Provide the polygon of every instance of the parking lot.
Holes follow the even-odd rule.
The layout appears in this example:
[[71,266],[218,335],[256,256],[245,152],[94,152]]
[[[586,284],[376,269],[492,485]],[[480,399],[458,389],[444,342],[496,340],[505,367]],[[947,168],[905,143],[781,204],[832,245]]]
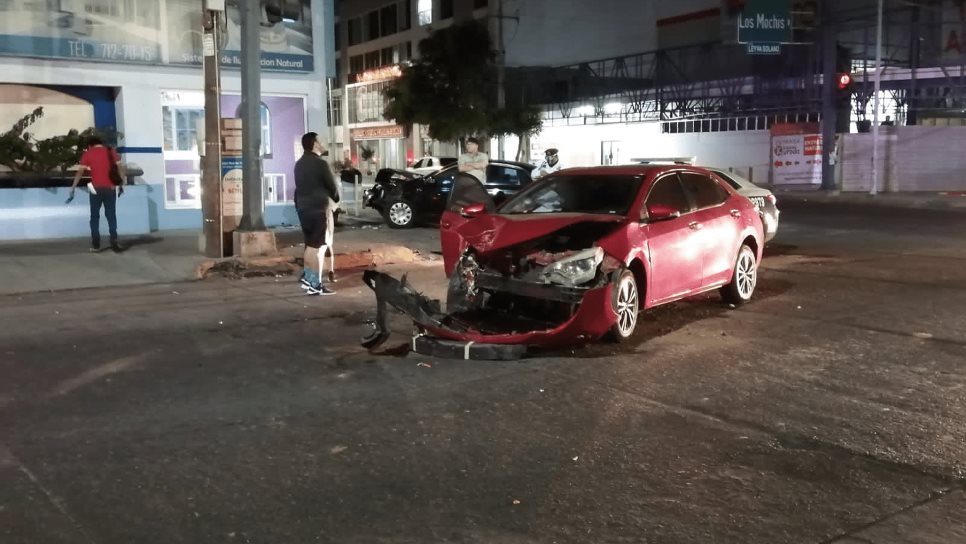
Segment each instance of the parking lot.
[[[371,355],[357,346],[374,312],[373,298],[356,273],[343,275],[336,297],[303,298],[291,278],[269,278],[0,296],[0,543],[116,542],[561,543],[567,542],[942,543],[966,541],[966,312],[966,213],[797,202],[784,206],[780,234],[767,249],[755,301],[734,311],[709,295],[647,312],[631,342],[543,352],[512,363],[440,360],[407,353],[409,322],[397,315],[388,349]],[[390,270],[408,274],[415,287],[440,297],[444,287],[438,258]],[[397,235],[384,229],[372,233],[383,241]]]

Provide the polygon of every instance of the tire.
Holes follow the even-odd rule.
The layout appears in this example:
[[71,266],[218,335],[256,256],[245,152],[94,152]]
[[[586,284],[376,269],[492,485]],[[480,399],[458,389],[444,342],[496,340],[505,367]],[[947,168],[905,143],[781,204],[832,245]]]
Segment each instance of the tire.
[[750,301],[754,293],[757,283],[758,262],[755,252],[747,245],[742,245],[738,253],[731,282],[720,289],[720,293],[724,301],[737,306]]
[[383,208],[383,216],[388,226],[394,229],[401,229],[410,228],[415,225],[415,211],[410,203],[403,200],[394,200],[387,203]]
[[632,271],[624,269],[617,277],[613,285],[612,306],[617,316],[617,320],[610,330],[608,335],[611,340],[619,343],[627,340],[634,334],[639,319],[640,307],[640,294],[635,276]]

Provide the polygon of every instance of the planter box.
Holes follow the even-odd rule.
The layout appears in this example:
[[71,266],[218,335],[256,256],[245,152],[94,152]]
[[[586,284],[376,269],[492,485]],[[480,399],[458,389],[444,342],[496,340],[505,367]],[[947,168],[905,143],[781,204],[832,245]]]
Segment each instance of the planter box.
[[[59,187],[71,187],[73,180],[74,172],[35,173],[31,172],[0,172],[0,189],[54,188]],[[135,178],[144,174],[143,170],[139,168],[130,168],[126,170],[129,185],[133,183]],[[89,176],[84,176],[81,182],[83,184],[90,180]]]

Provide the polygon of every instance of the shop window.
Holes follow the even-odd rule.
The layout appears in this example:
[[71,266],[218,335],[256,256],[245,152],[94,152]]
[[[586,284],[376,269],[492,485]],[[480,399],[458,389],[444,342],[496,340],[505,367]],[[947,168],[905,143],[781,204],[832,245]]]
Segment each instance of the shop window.
[[363,55],[356,55],[351,57],[350,58],[350,74],[356,74],[365,70],[365,59]]
[[365,70],[381,67],[381,51],[373,51],[375,52],[365,53]]
[[395,52],[393,47],[381,49],[381,65],[386,66],[391,65],[397,63]]
[[400,20],[400,30],[405,31],[411,29],[412,5],[412,0],[405,0],[402,5],[403,5],[403,9]]
[[351,46],[359,44],[363,42],[362,20],[359,16],[348,21],[348,45]]
[[454,0],[441,0],[440,5],[440,18],[443,20],[448,19],[453,17],[454,13]]
[[384,7],[380,10],[381,28],[380,35],[384,37],[394,34],[398,31],[398,9],[397,4],[391,4],[388,6]]
[[180,175],[166,176],[165,181],[165,197],[166,207],[171,208],[179,208],[194,209],[201,207],[200,174],[184,174]]
[[378,10],[374,10],[368,13],[367,17],[366,40],[369,41],[377,39],[380,37],[380,16]]
[[[264,103],[260,103],[260,110],[261,133],[262,145],[262,154],[263,158],[273,158],[272,128],[272,117],[269,109]],[[235,116],[241,118],[243,115],[240,104],[235,112]]]
[[268,173],[263,175],[265,202],[269,204],[279,204],[294,202],[294,185],[290,186],[286,175],[279,173]]
[[421,26],[432,24],[433,20],[433,4],[432,0],[418,0],[417,8],[418,12],[418,21]]
[[162,110],[163,118],[163,149],[167,152],[183,152],[198,153],[197,130],[197,122],[204,120],[204,108],[164,106]]

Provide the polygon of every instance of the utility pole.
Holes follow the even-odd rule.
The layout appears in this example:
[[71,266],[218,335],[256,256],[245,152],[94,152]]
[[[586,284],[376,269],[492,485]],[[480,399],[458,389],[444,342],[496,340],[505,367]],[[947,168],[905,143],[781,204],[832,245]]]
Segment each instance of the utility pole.
[[[497,106],[499,110],[504,110],[506,106],[505,89],[505,62],[506,58],[504,40],[504,21],[503,0],[497,0],[497,45],[498,49],[497,62],[498,77],[497,86]],[[498,138],[498,159],[505,159],[505,134],[500,134]]]
[[241,51],[242,62],[241,71],[242,146],[243,150],[243,213],[238,231],[265,231],[261,152],[262,148],[261,131],[260,68],[260,31],[262,4],[257,0],[244,0],[239,3],[239,7],[242,30]]
[[[220,125],[220,72],[219,49],[220,33],[219,24],[223,11],[215,11],[211,2],[206,1],[203,11],[203,46],[205,113],[204,125],[205,129],[202,190],[203,238],[203,252],[207,257],[218,258],[224,257],[224,246],[222,202]],[[224,8],[223,2],[220,7]]]
[[873,142],[872,165],[872,185],[870,191],[870,195],[876,195],[878,191],[879,179],[879,144],[880,124],[879,119],[881,82],[881,78],[883,18],[883,0],[878,0],[876,42],[876,55],[874,81],[874,89],[873,104],[874,104],[872,133]]
[[820,4],[822,9],[821,28],[822,73],[823,71],[821,98],[822,96],[822,177],[821,190],[832,190],[836,189],[835,166],[832,162],[832,156],[835,143],[837,120],[836,89],[837,34],[834,19],[832,0],[822,0]]

